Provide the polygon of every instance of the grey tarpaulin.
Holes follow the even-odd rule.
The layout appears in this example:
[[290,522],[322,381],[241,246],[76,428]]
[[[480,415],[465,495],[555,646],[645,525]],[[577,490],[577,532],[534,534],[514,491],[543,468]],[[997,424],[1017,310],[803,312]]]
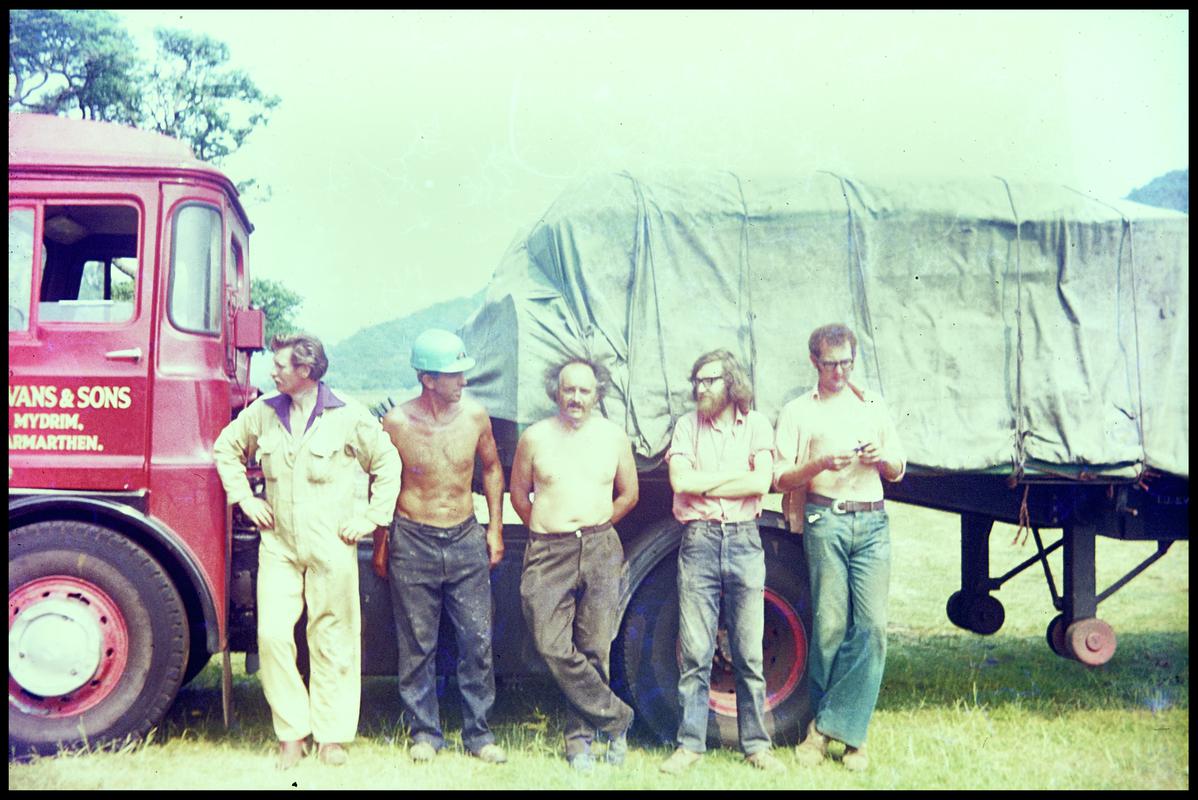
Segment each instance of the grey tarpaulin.
[[687,379],[694,359],[704,351],[726,346],[750,366],[758,407],[774,422],[783,403],[815,383],[806,340],[814,327],[837,320],[852,326],[860,338],[855,382],[883,393],[895,416],[912,464],[935,471],[1021,470],[1038,466],[1134,475],[1145,465],[1188,477],[1188,215],[1120,200],[1099,200],[1060,185],[1022,183],[998,177],[944,181],[865,181],[826,172],[763,181],[725,172],[663,176],[599,175],[570,188],[505,254],[487,290],[484,305],[461,330],[477,368],[469,373],[470,391],[496,417],[527,425],[555,411],[543,388],[543,370],[571,354],[598,358],[612,370],[614,385],[603,406],[607,417],[624,424],[643,469],[660,461],[677,417],[692,407]]

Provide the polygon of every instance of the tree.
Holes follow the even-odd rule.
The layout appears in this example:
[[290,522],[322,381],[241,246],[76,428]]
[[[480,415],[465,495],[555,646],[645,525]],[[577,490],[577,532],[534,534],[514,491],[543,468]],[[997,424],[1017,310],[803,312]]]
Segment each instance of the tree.
[[198,158],[216,163],[239,148],[254,130],[267,123],[271,111],[282,101],[261,91],[244,71],[228,68],[229,52],[227,45],[207,36],[179,30],[155,29],[157,55],[150,65],[139,58],[133,40],[112,12],[97,10],[10,9],[10,40],[9,108],[11,112],[32,111],[124,123],[164,133],[188,142]]
[[137,77],[143,66],[131,38],[111,12],[94,10],[11,9],[10,14],[10,81],[9,111],[31,111],[65,115],[77,112],[84,118],[134,124],[139,118],[141,80]]
[[265,311],[266,321],[265,340],[268,345],[274,335],[292,333],[297,329],[295,315],[304,302],[301,296],[292,291],[278,281],[261,278],[251,278],[251,296],[254,306]]
[[159,28],[154,31],[160,54],[151,71],[142,106],[146,127],[190,142],[197,157],[204,160],[217,162],[240,147],[255,127],[266,124],[270,112],[281,102],[279,97],[264,94],[243,71],[226,68],[230,52],[225,44],[202,34]]

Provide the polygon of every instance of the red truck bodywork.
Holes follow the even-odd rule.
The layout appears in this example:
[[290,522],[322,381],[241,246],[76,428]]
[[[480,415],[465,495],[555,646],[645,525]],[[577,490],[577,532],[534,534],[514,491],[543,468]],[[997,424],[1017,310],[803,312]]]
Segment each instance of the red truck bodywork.
[[[65,520],[97,525],[125,537],[169,574],[185,607],[189,643],[185,671],[193,675],[214,653],[227,648],[230,551],[229,520],[223,490],[211,458],[213,442],[236,410],[254,398],[249,385],[249,351],[261,347],[262,313],[249,311],[248,238],[252,228],[231,181],[217,169],[196,159],[186,145],[165,136],[110,124],[26,114],[9,117],[10,298],[9,367],[10,642],[16,618],[32,631],[63,623],[87,641],[89,621],[69,610],[29,617],[29,607],[14,609],[14,534],[32,525]],[[84,711],[69,700],[51,704],[39,692],[39,677],[30,693],[10,671],[10,724],[40,714],[85,726]],[[120,694],[125,676],[108,675],[109,694]],[[121,722],[115,733],[138,732],[144,720]],[[67,577],[64,588],[93,585],[84,577]],[[90,269],[96,297],[83,299]],[[133,283],[124,296],[116,289],[119,282]]]

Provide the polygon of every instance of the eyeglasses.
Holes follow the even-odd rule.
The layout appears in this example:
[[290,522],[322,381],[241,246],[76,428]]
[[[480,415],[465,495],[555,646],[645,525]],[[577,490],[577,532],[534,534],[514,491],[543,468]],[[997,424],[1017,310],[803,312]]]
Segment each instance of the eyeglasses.
[[701,386],[706,389],[710,389],[717,382],[724,380],[724,376],[696,378],[692,378],[691,382],[696,389]]
[[819,360],[818,365],[823,369],[831,371],[839,366],[842,370],[846,371],[852,368],[854,363],[854,359],[849,359],[847,360],[829,361]]

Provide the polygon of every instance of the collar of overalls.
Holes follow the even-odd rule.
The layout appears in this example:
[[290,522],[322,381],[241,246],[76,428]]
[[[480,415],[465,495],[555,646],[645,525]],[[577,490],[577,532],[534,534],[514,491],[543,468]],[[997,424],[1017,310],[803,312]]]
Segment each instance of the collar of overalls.
[[[346,404],[321,380],[318,384],[316,403],[305,427],[305,432],[309,429],[316,418],[325,410],[344,406]],[[281,393],[272,397],[265,398],[264,402],[272,408],[286,430],[291,434],[290,419],[291,397]]]

